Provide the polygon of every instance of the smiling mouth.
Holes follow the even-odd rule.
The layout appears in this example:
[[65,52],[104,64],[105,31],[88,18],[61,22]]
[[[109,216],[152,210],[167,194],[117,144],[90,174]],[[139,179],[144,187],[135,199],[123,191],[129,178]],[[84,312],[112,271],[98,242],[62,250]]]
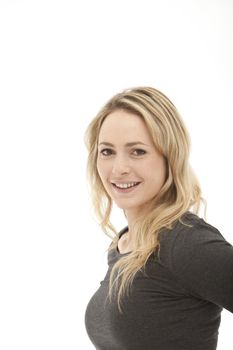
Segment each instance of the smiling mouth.
[[128,190],[133,188],[139,185],[141,183],[139,182],[131,182],[127,183],[112,183],[112,184],[116,189],[121,190]]

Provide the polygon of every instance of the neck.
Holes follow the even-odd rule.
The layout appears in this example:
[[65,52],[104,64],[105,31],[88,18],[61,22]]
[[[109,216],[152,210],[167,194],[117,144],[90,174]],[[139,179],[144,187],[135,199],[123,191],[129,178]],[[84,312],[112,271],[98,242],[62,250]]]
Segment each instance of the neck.
[[128,236],[130,240],[133,239],[133,227],[135,223],[139,216],[139,215],[138,211],[126,210],[124,211],[128,224]]
[[133,227],[136,222],[139,218],[147,215],[150,211],[150,207],[148,206],[142,206],[142,207],[128,210],[124,210],[124,213],[128,223],[128,236],[133,239]]

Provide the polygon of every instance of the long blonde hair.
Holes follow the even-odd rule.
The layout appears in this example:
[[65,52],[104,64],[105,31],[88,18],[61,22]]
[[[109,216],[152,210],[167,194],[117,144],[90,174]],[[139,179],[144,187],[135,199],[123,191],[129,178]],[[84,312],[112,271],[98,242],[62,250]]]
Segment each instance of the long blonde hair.
[[103,231],[113,239],[112,249],[117,247],[118,235],[110,220],[112,208],[112,200],[103,185],[97,170],[98,138],[103,121],[112,112],[119,109],[134,113],[143,119],[153,140],[155,147],[165,157],[167,165],[167,177],[164,185],[148,207],[147,215],[140,217],[134,225],[133,230],[134,243],[135,249],[129,254],[124,255],[114,264],[110,278],[109,296],[112,297],[113,291],[117,291],[117,299],[119,308],[121,311],[121,303],[123,295],[128,292],[136,273],[144,266],[152,253],[159,249],[159,232],[164,228],[171,229],[174,222],[181,218],[183,214],[189,210],[197,214],[202,200],[200,187],[197,179],[193,172],[189,163],[190,141],[188,133],[182,120],[175,106],[163,93],[156,89],[149,87],[139,87],[128,89],[112,97],[102,108],[90,124],[86,132],[85,139],[89,154],[87,168],[88,177],[94,209]]

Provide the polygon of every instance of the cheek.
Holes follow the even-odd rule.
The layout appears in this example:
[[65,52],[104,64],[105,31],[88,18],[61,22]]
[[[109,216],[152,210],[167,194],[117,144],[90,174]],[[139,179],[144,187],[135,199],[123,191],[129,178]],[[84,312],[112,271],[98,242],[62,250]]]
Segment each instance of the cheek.
[[102,174],[100,163],[97,159],[97,161],[96,166],[98,174],[102,180],[102,177],[101,172]]
[[100,160],[97,159],[97,171],[102,181],[104,181],[106,179],[108,171],[106,164],[105,164]]
[[165,161],[164,159],[160,159],[160,161],[157,167],[158,171],[158,176],[160,179],[160,180],[164,182],[166,177],[166,166]]
[[[156,186],[162,187],[166,180],[166,174],[167,172],[166,167],[166,163],[163,158],[158,161],[157,162],[153,162],[146,167],[146,165],[144,168],[146,176],[150,178],[151,181],[155,183]],[[150,170],[154,169],[153,170],[153,171]]]
[[167,162],[163,161],[161,166],[159,174],[161,186],[162,187],[166,181],[167,175],[167,168],[166,163]]

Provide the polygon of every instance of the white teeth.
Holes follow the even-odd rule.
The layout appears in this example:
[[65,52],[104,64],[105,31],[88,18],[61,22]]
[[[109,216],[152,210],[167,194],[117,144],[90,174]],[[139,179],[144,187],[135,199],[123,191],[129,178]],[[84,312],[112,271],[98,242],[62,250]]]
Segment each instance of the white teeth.
[[116,183],[114,184],[116,187],[124,189],[132,187],[138,184],[138,182],[133,182],[131,183],[117,184]]

